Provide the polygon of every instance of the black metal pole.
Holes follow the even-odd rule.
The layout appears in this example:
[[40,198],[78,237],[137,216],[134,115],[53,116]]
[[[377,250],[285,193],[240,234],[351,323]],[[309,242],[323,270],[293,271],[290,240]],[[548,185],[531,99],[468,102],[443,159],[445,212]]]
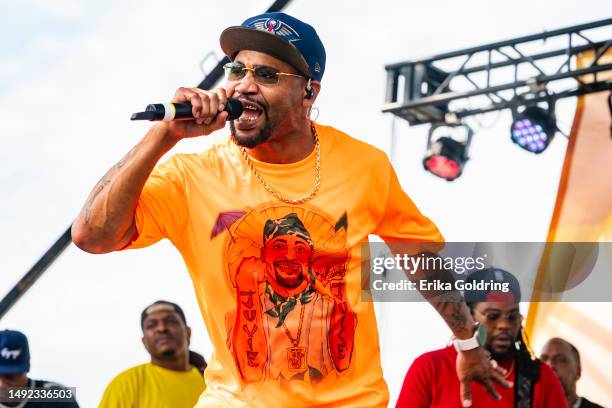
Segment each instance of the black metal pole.
[[45,253],[19,281],[0,302],[0,320],[8,311],[25,293],[38,279],[58,257],[71,243],[71,227],[69,227],[61,236]]
[[[10,309],[25,293],[71,243],[71,224],[62,235],[23,277],[19,281],[0,302],[0,320]],[[213,87],[223,75],[223,65],[229,61],[226,56],[200,83],[198,87],[202,89],[209,89]],[[289,4],[291,0],[276,0],[265,12],[276,12],[280,11]]]

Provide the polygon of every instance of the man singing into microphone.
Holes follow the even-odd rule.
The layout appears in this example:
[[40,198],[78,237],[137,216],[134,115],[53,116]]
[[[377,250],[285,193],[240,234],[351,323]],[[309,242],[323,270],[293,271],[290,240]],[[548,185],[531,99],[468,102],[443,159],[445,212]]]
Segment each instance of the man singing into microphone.
[[[210,91],[179,87],[172,102],[192,104],[194,121],[164,122],[153,126],[139,143],[105,175],[91,193],[72,228],[73,242],[87,252],[98,253],[145,247],[167,237],[179,250],[188,268],[215,352],[205,373],[207,386],[197,406],[216,407],[252,406],[261,407],[352,406],[385,407],[390,396],[383,380],[373,304],[361,300],[361,244],[367,242],[368,234],[376,234],[388,242],[439,242],[443,240],[436,226],[422,214],[403,191],[386,154],[331,127],[312,122],[308,115],[319,93],[325,68],[325,49],[313,27],[284,13],[269,13],[247,19],[241,26],[228,27],[220,36],[221,47],[231,61],[225,67],[226,87]],[[484,350],[472,341],[476,327],[465,303],[430,301],[458,338],[467,344],[458,355],[457,366],[463,404],[471,405],[470,382],[477,379],[493,391],[493,381],[509,386],[503,378],[504,371],[488,361]],[[224,110],[228,97],[239,99],[245,109],[239,118],[230,122],[231,135],[203,153],[177,155],[157,167],[158,160],[182,139],[206,135],[223,128],[228,115]]]

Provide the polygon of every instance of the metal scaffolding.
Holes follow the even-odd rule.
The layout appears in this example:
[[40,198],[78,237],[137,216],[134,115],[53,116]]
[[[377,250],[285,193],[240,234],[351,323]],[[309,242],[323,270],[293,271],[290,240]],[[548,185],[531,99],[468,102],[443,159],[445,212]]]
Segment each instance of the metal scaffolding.
[[[612,63],[602,63],[602,56],[608,52],[612,43],[612,18],[603,20],[442,54],[427,58],[387,65],[386,101],[382,112],[389,112],[406,120],[412,125],[431,123],[455,123],[465,117],[544,101],[553,102],[557,99],[612,89],[612,81],[604,79],[598,73],[612,70]],[[576,56],[587,52],[593,52],[593,61],[588,67],[576,67]]]

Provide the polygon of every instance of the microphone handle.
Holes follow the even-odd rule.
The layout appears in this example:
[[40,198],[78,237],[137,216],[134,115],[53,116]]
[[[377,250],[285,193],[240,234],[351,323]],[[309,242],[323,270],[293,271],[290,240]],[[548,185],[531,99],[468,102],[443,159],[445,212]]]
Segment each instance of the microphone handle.
[[[139,112],[135,113],[131,116],[131,120],[169,121],[184,120],[193,120],[192,105],[188,103],[163,103],[161,104],[150,104],[146,107],[145,112]],[[229,112],[228,120],[233,120],[240,116],[242,112],[242,104],[237,100],[229,98],[227,102],[224,110]]]
[[144,111],[149,112],[159,112],[160,116],[163,112],[163,117],[161,120],[167,121],[180,120],[185,120],[194,119],[192,112],[192,105],[185,103],[166,103],[162,104],[149,104]]

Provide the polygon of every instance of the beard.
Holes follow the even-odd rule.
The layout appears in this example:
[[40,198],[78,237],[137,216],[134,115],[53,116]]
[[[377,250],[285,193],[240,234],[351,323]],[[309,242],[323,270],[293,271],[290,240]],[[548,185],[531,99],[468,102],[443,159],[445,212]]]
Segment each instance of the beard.
[[274,266],[276,282],[282,286],[288,289],[292,289],[296,288],[300,286],[304,280],[304,276],[301,270],[297,276],[285,276],[281,273]]
[[304,280],[304,278],[300,273],[300,276],[293,278],[286,278],[282,276],[277,273],[276,276],[276,281],[282,286],[288,289],[293,289],[301,285]]
[[499,362],[500,361],[510,357],[516,356],[516,354],[518,351],[515,346],[517,339],[516,339],[504,350],[495,350],[489,345],[485,347],[491,353],[491,358]]
[[266,114],[266,121],[264,127],[260,132],[260,133],[254,136],[246,137],[239,136],[237,135],[235,126],[233,121],[230,121],[230,128],[233,139],[238,146],[246,148],[251,149],[266,142],[270,138],[272,131],[271,127]]
[[499,362],[500,361],[512,356],[514,356],[514,351],[513,347],[509,347],[506,351],[500,352],[496,352],[491,349],[488,349],[491,355],[491,358]]
[[172,358],[176,356],[176,354],[177,350],[173,349],[166,349],[160,353],[160,357],[163,358]]
[[258,104],[262,109],[262,115],[264,116],[265,122],[264,128],[257,135],[249,137],[237,136],[236,128],[233,121],[229,122],[232,138],[238,146],[246,148],[251,149],[266,142],[270,137],[272,133],[272,126],[269,119],[267,110],[267,106],[254,100],[250,98],[243,94],[242,98],[247,100]]

